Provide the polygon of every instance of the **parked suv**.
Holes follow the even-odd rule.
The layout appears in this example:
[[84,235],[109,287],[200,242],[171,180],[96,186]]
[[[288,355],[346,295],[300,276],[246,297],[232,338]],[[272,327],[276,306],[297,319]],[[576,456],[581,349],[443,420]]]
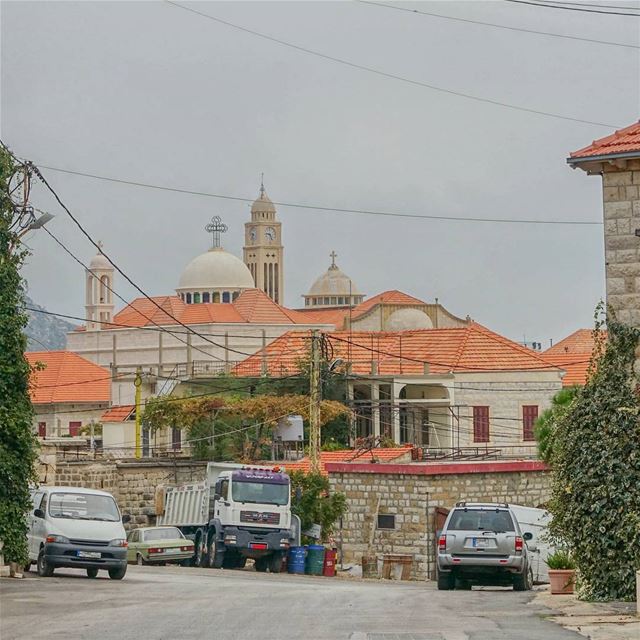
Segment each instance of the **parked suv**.
[[508,504],[458,502],[449,514],[439,537],[437,562],[438,572],[438,589],[445,590],[457,588],[470,589],[472,584],[513,586],[513,590],[522,591],[531,589],[533,581],[532,571],[526,541],[532,538],[531,533],[522,533],[515,515]]

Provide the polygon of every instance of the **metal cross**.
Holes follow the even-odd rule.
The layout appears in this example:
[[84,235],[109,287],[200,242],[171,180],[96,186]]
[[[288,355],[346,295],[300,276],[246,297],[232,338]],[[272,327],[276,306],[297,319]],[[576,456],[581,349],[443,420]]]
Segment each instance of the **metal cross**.
[[224,233],[228,230],[228,226],[222,222],[221,217],[216,215],[212,217],[211,222],[204,227],[207,232],[212,234],[212,248],[220,248],[220,234]]
[[330,256],[332,259],[332,265],[330,266],[334,267],[336,266],[335,261],[335,259],[338,255],[333,249],[331,253],[330,252]]

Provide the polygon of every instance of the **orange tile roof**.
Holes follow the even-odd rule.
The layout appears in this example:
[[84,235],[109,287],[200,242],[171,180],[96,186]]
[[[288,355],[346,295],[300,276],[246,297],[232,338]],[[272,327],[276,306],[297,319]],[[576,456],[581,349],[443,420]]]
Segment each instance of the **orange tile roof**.
[[112,407],[103,414],[101,418],[102,422],[123,422],[129,420],[135,411],[135,405],[121,405]]
[[[352,363],[353,374],[370,375],[372,359],[376,361],[379,375],[423,374],[425,361],[430,364],[429,373],[447,373],[451,371],[546,370],[556,367],[542,356],[473,322],[464,327],[420,330],[400,332],[336,332],[326,334],[333,348],[333,356]],[[307,353],[309,333],[290,331],[268,345],[264,351],[269,374],[277,377],[294,374],[299,371],[300,359]],[[262,350],[237,365],[233,371],[237,376],[260,376],[263,357]]]
[[[587,329],[579,329],[547,350],[542,354],[548,361],[565,370],[565,375],[563,379],[563,386],[584,385],[588,377],[588,371],[592,353],[595,346],[594,331]],[[603,334],[606,340],[606,330]]]
[[123,325],[135,327],[143,327],[154,323],[162,326],[178,324],[178,320],[185,324],[234,323],[285,324],[311,324],[315,322],[300,312],[284,308],[273,301],[260,289],[249,289],[242,292],[233,303],[204,303],[187,305],[177,296],[162,296],[152,298],[163,310],[158,309],[151,301],[145,298],[137,298],[115,315],[113,328]]
[[398,290],[389,290],[376,295],[363,302],[354,308],[352,315],[354,319],[363,315],[378,304],[382,303],[396,305],[424,305],[425,302]]
[[587,159],[603,156],[618,156],[622,155],[634,157],[640,157],[640,121],[637,122],[610,135],[594,141],[588,146],[570,154],[569,163],[578,162],[582,159]]
[[[372,457],[379,463],[395,461],[401,461],[400,458],[405,458],[407,462],[410,461],[411,451],[411,445],[393,448],[375,448],[371,451],[366,450],[364,451],[349,449],[334,451],[320,451],[320,470],[323,475],[327,475],[325,464],[336,463],[372,463]],[[311,467],[311,461],[307,456],[300,460],[293,462],[285,462],[284,465],[286,472],[295,471],[301,471],[308,473]]]
[[30,390],[31,400],[33,404],[66,403],[102,403],[110,401],[111,391],[111,375],[110,371],[91,362],[72,352],[66,351],[47,351],[43,352],[28,352],[24,354],[31,367],[41,362],[46,368],[34,371],[31,378],[32,386]]
[[341,307],[339,308],[317,308],[301,309],[297,311],[303,314],[308,320],[308,322],[314,322],[322,324],[329,324],[334,326],[338,330],[344,326],[344,320],[349,314],[349,307]]

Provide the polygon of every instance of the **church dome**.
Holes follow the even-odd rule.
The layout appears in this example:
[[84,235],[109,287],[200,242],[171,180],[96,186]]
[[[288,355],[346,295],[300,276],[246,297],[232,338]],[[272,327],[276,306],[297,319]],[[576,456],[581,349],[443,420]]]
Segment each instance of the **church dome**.
[[255,287],[254,282],[250,271],[241,259],[219,247],[215,247],[198,256],[187,265],[181,274],[177,291],[210,291],[226,289],[231,290],[241,290]]
[[401,331],[433,328],[433,324],[428,315],[419,309],[413,308],[405,308],[397,310],[391,314],[387,321],[385,329],[391,331]]
[[113,269],[112,265],[106,257],[100,252],[91,259],[89,265],[89,269],[93,271],[94,270],[109,270]]
[[365,296],[359,292],[358,288],[349,277],[336,265],[335,261],[336,253],[332,252],[332,263],[325,273],[318,277],[312,285],[308,292],[304,297],[306,306],[352,306],[361,303]]

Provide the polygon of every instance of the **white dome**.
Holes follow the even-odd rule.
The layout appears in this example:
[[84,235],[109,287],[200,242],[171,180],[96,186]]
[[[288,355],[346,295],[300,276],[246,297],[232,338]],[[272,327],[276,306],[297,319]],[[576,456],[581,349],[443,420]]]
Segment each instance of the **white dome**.
[[390,331],[398,331],[422,329],[428,329],[433,328],[433,324],[428,315],[419,309],[411,308],[398,309],[389,317],[385,328]]
[[205,253],[198,256],[189,263],[181,274],[177,291],[203,291],[221,289],[238,290],[254,288],[255,284],[251,273],[242,260],[220,248],[213,248]]
[[336,266],[332,265],[326,272],[315,281],[308,292],[307,296],[358,296],[362,295],[347,275]]
[[101,253],[99,253],[93,257],[90,262],[89,267],[90,270],[109,270],[113,269],[112,265],[106,257]]

